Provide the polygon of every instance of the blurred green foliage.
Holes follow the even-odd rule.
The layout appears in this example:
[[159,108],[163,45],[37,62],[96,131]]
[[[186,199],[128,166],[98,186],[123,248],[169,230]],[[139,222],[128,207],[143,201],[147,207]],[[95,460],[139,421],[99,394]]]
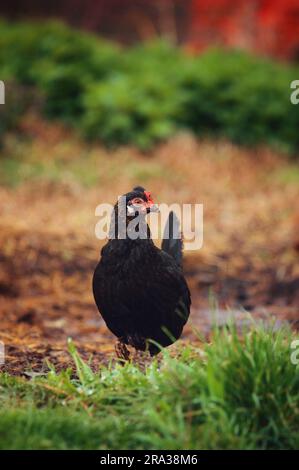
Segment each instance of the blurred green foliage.
[[[201,136],[223,137],[244,145],[269,144],[285,152],[294,153],[299,150],[299,108],[290,103],[290,82],[299,77],[299,69],[235,51],[211,50],[199,56],[192,56],[181,50],[159,41],[151,44],[143,44],[126,50],[89,34],[72,29],[59,23],[12,23],[0,22],[0,61],[1,79],[7,82],[12,80],[23,86],[34,86],[43,97],[43,111],[47,117],[60,119],[77,128],[85,138],[99,139],[107,145],[134,144],[144,149],[182,129],[190,130]],[[1,115],[1,130],[6,128],[5,120],[10,121],[10,110]],[[20,105],[19,115],[24,111]]]
[[5,105],[0,105],[0,146],[1,144],[1,140],[3,136],[7,131],[14,130],[18,125],[20,118],[31,105],[38,102],[37,95],[34,90],[30,87],[25,86],[18,84],[14,81],[5,82],[5,94],[6,100]]

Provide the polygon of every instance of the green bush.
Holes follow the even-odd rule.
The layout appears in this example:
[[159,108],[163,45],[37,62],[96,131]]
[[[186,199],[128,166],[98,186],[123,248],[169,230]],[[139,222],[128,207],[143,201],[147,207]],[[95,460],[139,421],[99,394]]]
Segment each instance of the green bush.
[[269,144],[283,151],[294,153],[299,150],[299,108],[290,103],[290,82],[299,77],[299,69],[234,51],[211,50],[202,55],[194,57],[163,42],[140,45],[124,51],[118,47],[89,34],[77,31],[58,23],[8,23],[0,22],[0,67],[2,80],[12,79],[23,85],[35,86],[44,96],[44,112],[48,117],[61,119],[78,128],[86,138],[100,139],[107,145],[134,144],[142,148],[147,148],[183,128],[204,136],[227,138],[237,143],[246,145]]
[[0,64],[2,76],[10,78],[12,77],[20,83],[34,85],[38,87],[44,95],[45,99],[44,110],[47,116],[67,120],[74,124],[82,111],[82,98],[85,88],[92,82],[100,81],[113,70],[117,68],[120,57],[117,47],[85,33],[75,31],[59,23],[36,24],[32,23],[18,23],[12,24],[0,23]]
[[155,76],[147,76],[139,77],[120,75],[109,80],[91,87],[85,95],[85,111],[82,126],[83,132],[89,137],[98,137],[107,144],[124,144],[133,143],[143,148],[147,148],[155,141],[166,138],[174,132],[176,128],[175,118],[178,110],[176,100],[173,99],[173,90],[165,83]]
[[267,143],[289,152],[296,151],[299,147],[299,109],[290,103],[290,84],[296,75],[296,70],[264,59],[259,59],[239,52],[210,51],[197,59],[186,69],[182,84],[186,99],[184,106],[184,113],[181,119],[182,124],[200,135],[210,134],[228,138],[234,142],[247,145],[254,145],[258,143]]

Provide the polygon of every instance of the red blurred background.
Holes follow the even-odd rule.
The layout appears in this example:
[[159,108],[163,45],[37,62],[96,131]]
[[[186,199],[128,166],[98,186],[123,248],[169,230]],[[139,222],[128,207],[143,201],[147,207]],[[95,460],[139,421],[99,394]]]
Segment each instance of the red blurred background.
[[0,14],[10,18],[34,18],[53,17],[65,19],[71,24],[75,26],[95,31],[107,37],[125,43],[130,43],[158,36],[166,37],[174,43],[185,44],[190,48],[198,51],[212,44],[220,44],[226,46],[240,48],[280,58],[299,61],[299,0],[293,0],[122,0],[46,0],[42,2],[38,0],[2,0],[0,8]]

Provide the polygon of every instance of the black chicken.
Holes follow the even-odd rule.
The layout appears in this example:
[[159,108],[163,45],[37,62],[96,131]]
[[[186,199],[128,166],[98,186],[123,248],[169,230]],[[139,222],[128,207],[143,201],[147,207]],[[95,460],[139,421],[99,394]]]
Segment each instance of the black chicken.
[[156,355],[164,347],[170,345],[178,339],[189,316],[191,300],[190,293],[181,268],[183,244],[180,235],[175,237],[179,230],[178,220],[172,211],[169,216],[162,243],[162,249],[157,248],[152,241],[149,228],[145,219],[146,213],[158,210],[149,193],[141,187],[137,187],[121,198],[124,202],[122,209],[117,202],[114,208],[108,243],[102,248],[101,258],[95,270],[93,278],[93,291],[96,304],[109,329],[118,339],[116,350],[118,356],[128,359],[130,354],[125,345],[132,345],[136,350],[149,351],[151,355]]

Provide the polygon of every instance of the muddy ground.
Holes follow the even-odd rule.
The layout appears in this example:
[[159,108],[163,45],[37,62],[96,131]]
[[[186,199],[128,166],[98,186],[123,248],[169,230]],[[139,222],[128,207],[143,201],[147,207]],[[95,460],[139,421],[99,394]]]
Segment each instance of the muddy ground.
[[[295,329],[299,329],[299,256],[296,248],[299,183],[282,179],[279,175],[292,171],[292,165],[279,156],[264,151],[258,154],[240,150],[226,144],[225,149],[207,144],[199,144],[185,138],[162,146],[151,158],[151,165],[160,165],[172,174],[155,173],[147,178],[146,186],[154,192],[158,202],[204,202],[204,245],[202,251],[186,253],[184,270],[192,293],[192,312],[182,338],[183,342],[199,342],[197,330],[204,341],[208,340],[213,322],[224,326],[232,316],[240,329],[254,319],[269,324],[274,321],[276,329],[286,322]],[[71,336],[84,358],[92,358],[93,368],[114,358],[114,337],[106,328],[94,304],[91,289],[91,280],[102,243],[94,237],[94,210],[97,204],[104,199],[114,203],[115,196],[136,183],[136,175],[123,177],[114,173],[113,182],[105,180],[101,187],[86,188],[78,183],[61,181],[57,182],[31,181],[14,188],[0,187],[0,315],[1,325],[0,338],[5,344],[6,360],[1,369],[12,374],[29,376],[47,371],[49,361],[59,370],[72,364],[67,348],[67,338]],[[139,165],[150,157],[133,154],[132,161]],[[116,164],[123,156],[115,155]]]

